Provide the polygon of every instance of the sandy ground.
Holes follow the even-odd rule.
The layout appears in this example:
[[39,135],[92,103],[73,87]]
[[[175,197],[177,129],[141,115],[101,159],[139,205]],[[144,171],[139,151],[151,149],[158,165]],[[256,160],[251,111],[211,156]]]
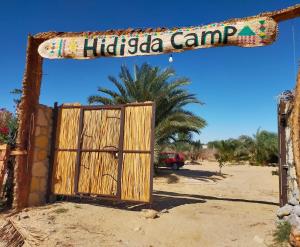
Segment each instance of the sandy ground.
[[160,175],[154,179],[154,201],[153,208],[159,211],[163,210],[156,219],[145,219],[140,206],[127,206],[111,207],[107,203],[98,205],[67,202],[58,203],[37,208],[32,208],[12,217],[18,227],[23,228],[25,235],[31,234],[32,239],[39,237],[39,246],[136,246],[154,246],[175,246],[232,247],[236,246],[241,247],[268,246],[272,241],[272,234],[275,224],[275,215],[278,199],[278,176],[272,176],[271,171],[276,168],[264,167],[238,166],[228,166],[223,168],[224,176],[219,176],[217,172],[218,166],[214,163],[206,162],[202,165],[187,165],[180,170],[175,172],[165,169],[160,171]]

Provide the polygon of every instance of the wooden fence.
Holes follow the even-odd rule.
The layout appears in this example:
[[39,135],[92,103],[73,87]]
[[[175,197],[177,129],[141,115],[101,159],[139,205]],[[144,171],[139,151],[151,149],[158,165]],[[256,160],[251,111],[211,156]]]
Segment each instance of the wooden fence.
[[4,145],[0,145],[0,193],[2,194],[3,187],[5,175],[7,166],[7,162],[9,157],[9,150],[10,150],[8,145],[6,144],[2,144]]

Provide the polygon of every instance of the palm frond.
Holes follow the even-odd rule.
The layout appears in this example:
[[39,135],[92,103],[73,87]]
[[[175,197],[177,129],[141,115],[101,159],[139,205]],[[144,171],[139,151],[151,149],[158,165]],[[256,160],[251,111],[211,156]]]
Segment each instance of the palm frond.
[[91,104],[96,104],[109,105],[113,105],[114,103],[112,99],[96,95],[91,95],[93,96],[89,96],[88,99],[88,103]]
[[99,87],[99,95],[93,95],[88,98],[89,104],[123,104],[133,102],[155,101],[156,105],[156,115],[155,130],[156,144],[161,147],[164,145],[177,142],[189,142],[189,140],[182,137],[180,141],[177,139],[183,135],[188,136],[194,133],[199,134],[201,129],[207,125],[206,121],[192,112],[185,109],[188,104],[203,104],[195,94],[189,92],[186,86],[191,83],[189,79],[185,77],[176,78],[174,69],[168,68],[162,70],[158,67],[153,67],[148,64],[143,64],[140,66],[135,65],[133,69],[133,75],[125,65],[122,64],[118,79],[113,76],[109,76],[108,78],[116,88],[116,91],[107,88]]

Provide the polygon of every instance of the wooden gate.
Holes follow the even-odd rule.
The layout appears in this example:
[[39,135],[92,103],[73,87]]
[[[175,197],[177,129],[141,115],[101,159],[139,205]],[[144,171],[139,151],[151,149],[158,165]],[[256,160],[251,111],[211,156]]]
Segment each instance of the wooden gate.
[[284,100],[280,100],[277,111],[278,115],[278,131],[279,153],[279,203],[281,207],[285,205],[288,201],[288,181],[287,183],[288,168],[286,160],[287,151],[286,148],[286,132],[287,122],[285,110],[286,106],[286,104]]
[[151,102],[148,103],[120,105],[116,106],[91,106],[69,105],[55,106],[54,113],[54,126],[51,164],[53,164],[50,174],[52,174],[50,178],[50,193],[57,195],[82,196],[96,196],[128,201],[134,201],[151,202],[152,198],[153,161],[154,149],[154,104]]

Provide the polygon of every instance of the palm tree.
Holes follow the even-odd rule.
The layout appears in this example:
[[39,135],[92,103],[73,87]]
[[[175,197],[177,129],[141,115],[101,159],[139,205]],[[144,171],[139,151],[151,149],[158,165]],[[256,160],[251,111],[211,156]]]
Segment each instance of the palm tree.
[[13,99],[13,101],[15,104],[16,110],[21,102],[22,90],[23,89],[15,88],[9,93],[14,95],[17,97]]
[[266,165],[269,163],[277,163],[278,159],[278,137],[276,133],[258,129],[255,135],[252,137],[245,135],[240,136],[238,139],[232,139],[217,141],[213,141],[208,143],[209,148],[216,148],[218,152],[218,158],[224,159],[229,162],[236,161],[250,161],[250,164],[257,165]]
[[194,162],[198,160],[200,154],[200,150],[201,151],[203,147],[202,148],[202,144],[200,140],[195,140],[197,141],[192,141],[191,146],[191,150],[190,154],[191,152],[190,156],[192,161]]
[[88,98],[89,104],[98,104],[109,105],[122,104],[136,102],[154,101],[156,105],[155,133],[156,143],[159,146],[175,141],[178,134],[200,133],[200,129],[206,126],[206,120],[185,109],[185,106],[194,103],[201,105],[203,103],[197,99],[196,95],[189,92],[184,86],[189,85],[190,81],[186,78],[176,78],[174,69],[168,68],[163,70],[158,67],[152,67],[146,63],[140,66],[135,65],[133,75],[125,65],[121,66],[121,71],[119,75],[119,81],[116,77],[110,76],[108,78],[118,90],[112,90],[102,87],[98,88],[100,95],[93,95]]
[[166,148],[170,148],[178,152],[187,152],[191,150],[191,145],[193,141],[193,138],[192,133],[180,133],[176,135],[177,136],[173,138],[172,142],[167,144]]
[[252,138],[252,137],[245,135],[241,135],[237,140],[237,146],[235,152],[236,161],[246,161],[253,160],[254,155],[255,151],[255,139]]
[[265,165],[269,163],[276,163],[278,159],[278,135],[275,133],[264,130],[261,130],[259,128],[254,136],[255,148],[253,158],[253,160],[256,164]]

